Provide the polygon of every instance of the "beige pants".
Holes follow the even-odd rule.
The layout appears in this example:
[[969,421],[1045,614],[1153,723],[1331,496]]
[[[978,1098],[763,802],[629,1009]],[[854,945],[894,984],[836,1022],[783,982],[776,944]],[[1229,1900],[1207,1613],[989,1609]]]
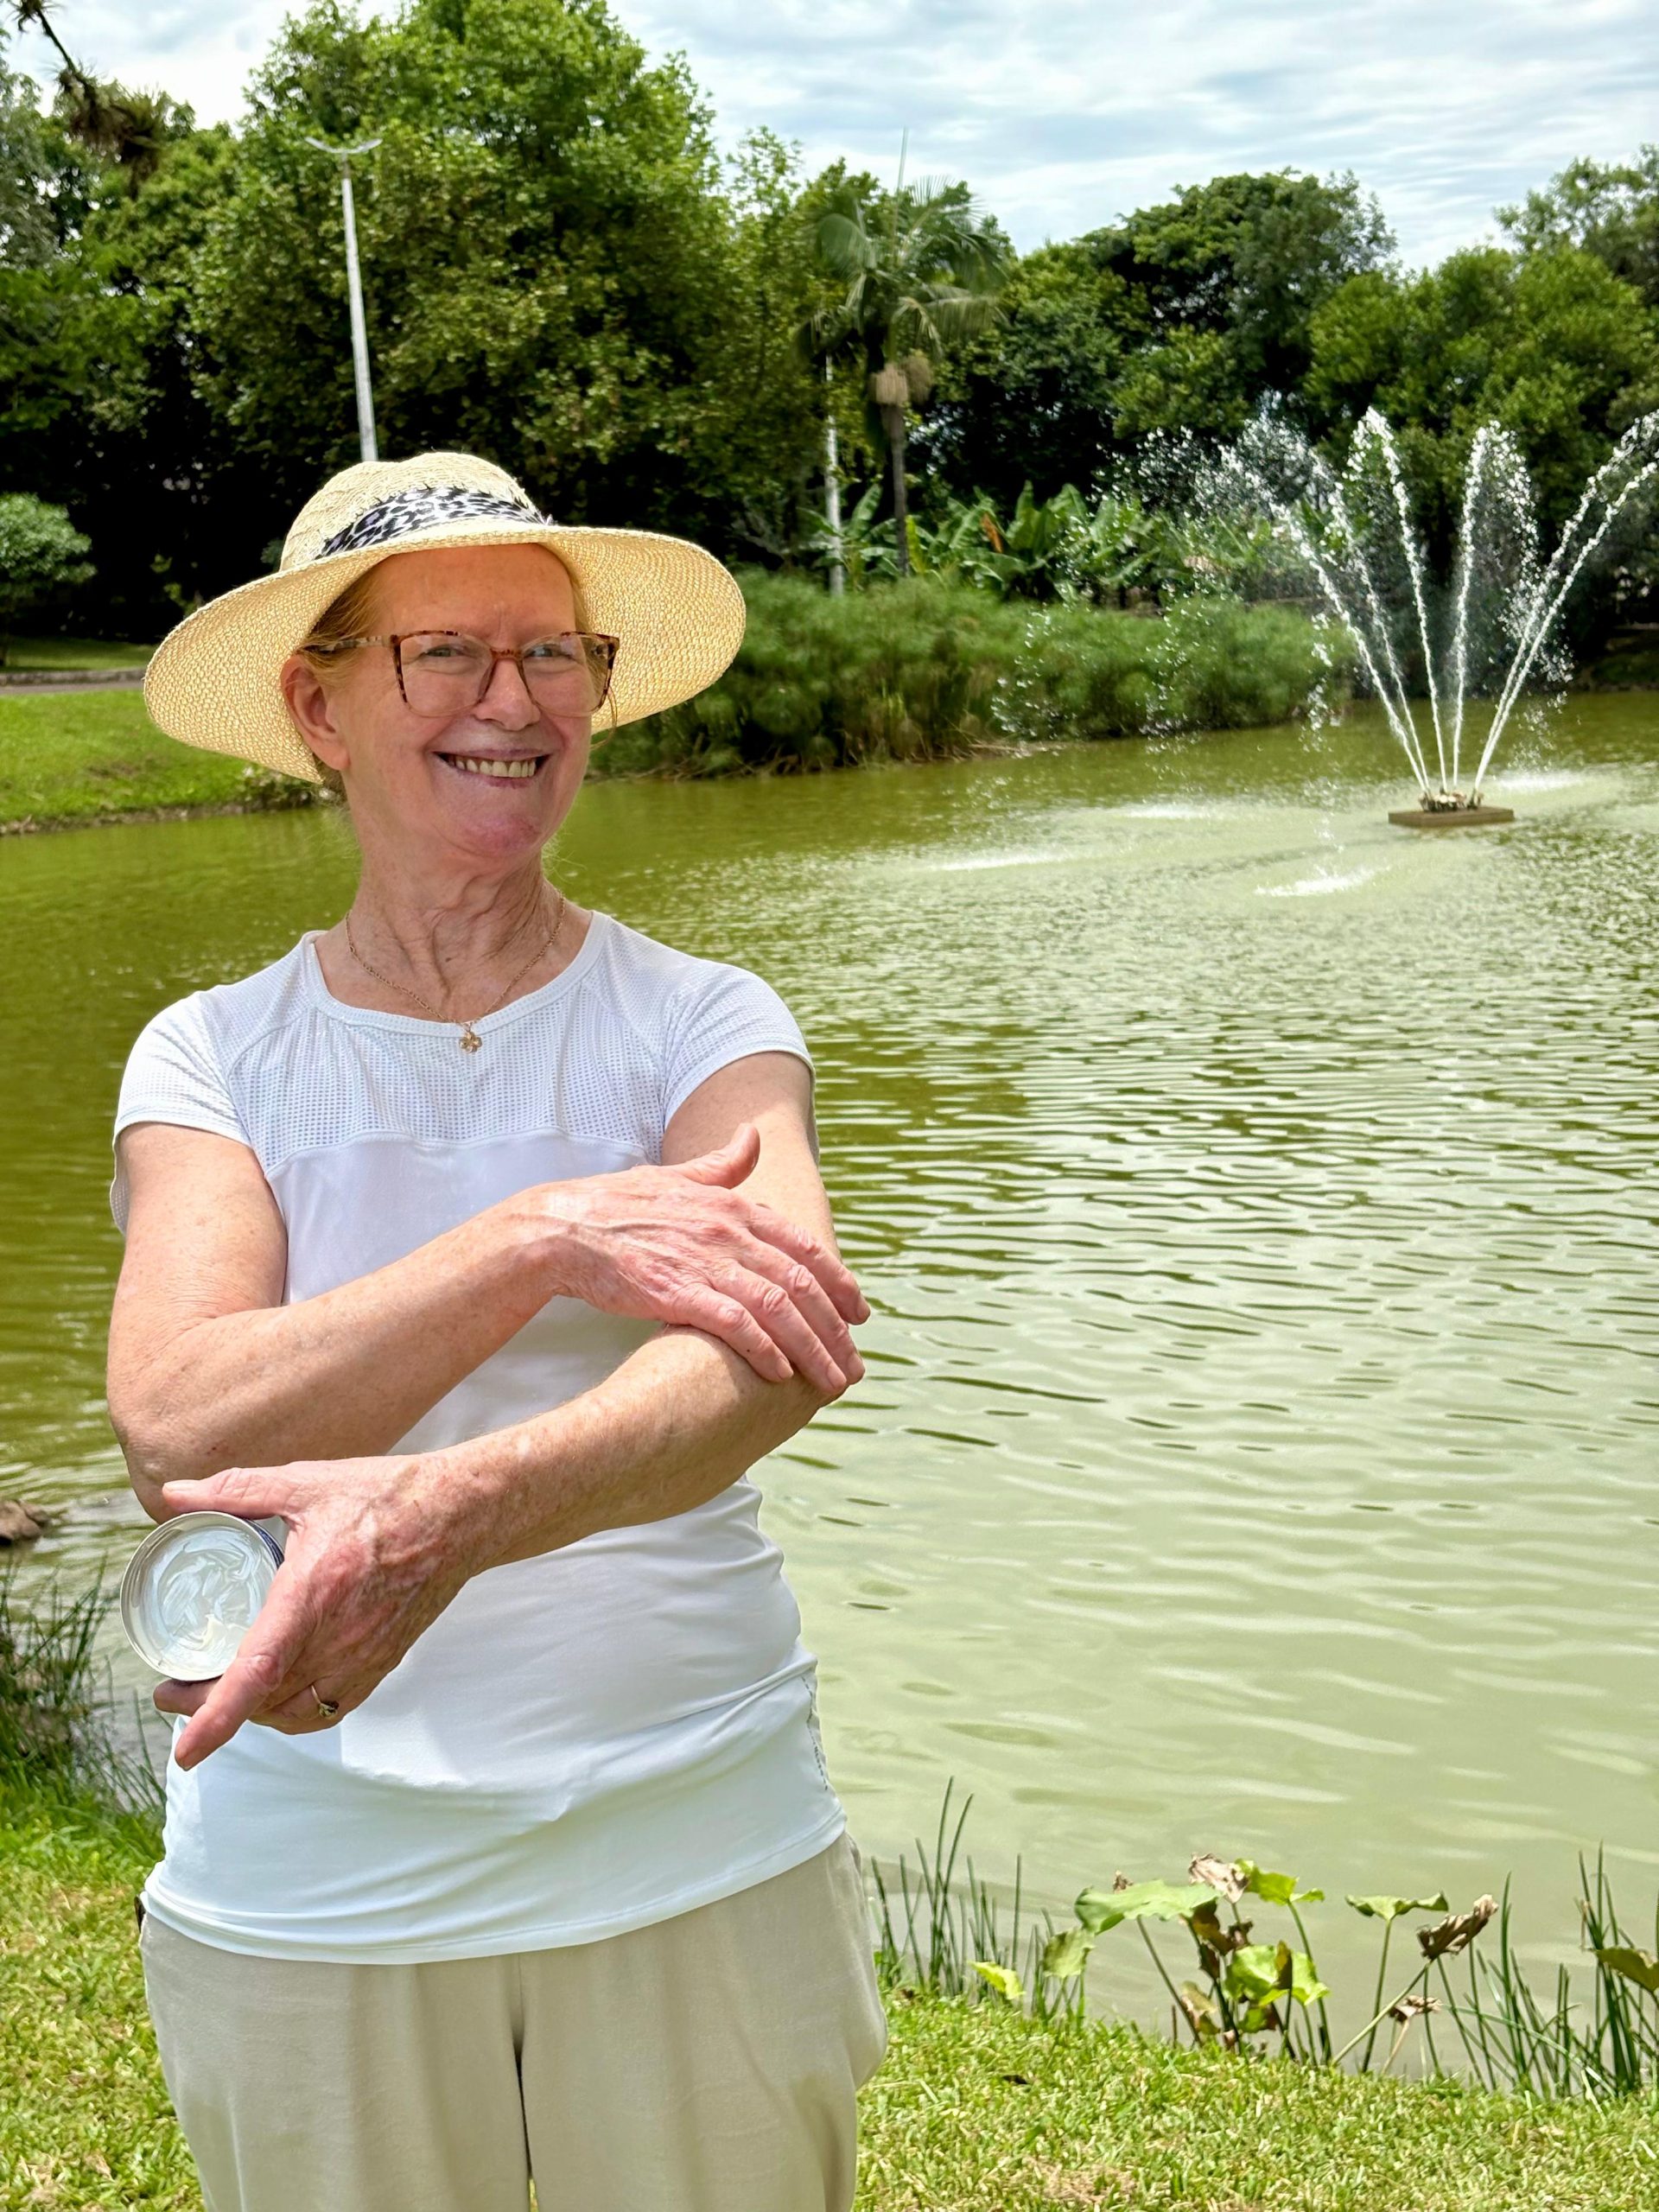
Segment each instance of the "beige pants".
[[533,2175],[540,2212],[846,2212],[854,2193],[856,2089],[881,2060],[887,2030],[872,1971],[870,1929],[855,1855],[845,1836],[815,1860],[728,1898],[622,1936],[563,1948],[412,1966],[332,1964],[250,1957],[194,1942],[147,1915],[141,1940],[146,1987],[169,2088],[213,2212],[525,2212]]

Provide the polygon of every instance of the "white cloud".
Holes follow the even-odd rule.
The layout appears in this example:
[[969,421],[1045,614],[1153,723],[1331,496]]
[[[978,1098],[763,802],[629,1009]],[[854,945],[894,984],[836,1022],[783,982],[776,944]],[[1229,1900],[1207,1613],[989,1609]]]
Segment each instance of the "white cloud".
[[[619,0],[619,14],[658,56],[681,48],[713,105],[722,143],[761,124],[800,140],[812,168],[839,156],[890,176],[907,128],[912,175],[944,171],[968,176],[1024,246],[1076,233],[1224,169],[1290,166],[1319,173],[1351,168],[1377,194],[1408,258],[1422,262],[1492,233],[1491,212],[1580,154],[1617,159],[1659,131],[1659,14],[1644,0],[1180,0],[1133,10],[1087,0]],[[293,0],[221,0],[210,10],[164,0],[69,0],[57,20],[94,68],[188,98],[205,119],[234,115],[245,79]],[[41,41],[20,41],[19,58],[45,76]]]

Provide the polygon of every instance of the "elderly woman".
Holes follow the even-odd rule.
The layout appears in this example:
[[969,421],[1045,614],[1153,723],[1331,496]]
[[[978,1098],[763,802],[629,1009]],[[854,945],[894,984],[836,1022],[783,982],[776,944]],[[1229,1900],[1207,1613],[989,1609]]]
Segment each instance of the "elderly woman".
[[113,1205],[128,1242],[111,1323],[109,1403],[139,1497],[154,1517],[209,1508],[286,1522],[287,1554],[263,1611],[219,1680],[157,1691],[175,1724],[163,1859],[144,1889],[142,1957],[166,2076],[215,2212],[524,2212],[532,2176],[541,2212],[823,2212],[852,2200],[855,2094],[885,2040],[856,1859],[818,1746],[810,1655],[746,1471],[862,1373],[849,1330],[868,1310],[837,1255],[816,1161],[808,1054],[786,1007],[752,974],[668,949],[551,887],[542,855],[581,788],[594,716],[621,721],[686,698],[720,673],[742,629],[736,586],[697,548],[642,532],[556,528],[499,469],[457,454],[345,470],[298,517],[278,571],[201,608],[160,648],[145,696],[173,735],[338,785],[363,863],[350,911],[254,974],[168,1007],[136,1042],[118,1103]]

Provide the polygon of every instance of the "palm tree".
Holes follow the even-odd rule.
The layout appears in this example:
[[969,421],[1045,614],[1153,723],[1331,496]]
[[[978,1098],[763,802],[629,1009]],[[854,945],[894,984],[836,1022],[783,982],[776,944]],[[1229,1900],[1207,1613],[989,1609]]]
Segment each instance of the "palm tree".
[[889,449],[899,564],[902,574],[909,569],[905,458],[909,410],[932,391],[937,365],[951,345],[989,326],[1002,312],[996,296],[1011,268],[1011,249],[993,219],[978,207],[965,184],[931,180],[882,194],[852,181],[837,188],[818,225],[818,250],[826,269],[847,288],[838,305],[813,317],[808,340],[821,358],[857,360],[864,368],[867,396]]
[[64,43],[52,18],[58,0],[4,0],[4,8],[21,30],[34,29],[45,37],[60,57],[58,115],[68,136],[115,166],[130,191],[135,191],[155,173],[165,146],[188,120],[168,95],[159,92],[130,92],[120,86],[98,81],[78,62]]

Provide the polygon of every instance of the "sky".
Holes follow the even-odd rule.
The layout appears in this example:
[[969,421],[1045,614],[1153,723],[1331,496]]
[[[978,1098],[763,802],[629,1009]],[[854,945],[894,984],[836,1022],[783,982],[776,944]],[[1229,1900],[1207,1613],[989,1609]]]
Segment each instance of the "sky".
[[[1379,199],[1406,260],[1420,264],[1497,234],[1491,213],[1580,155],[1617,161],[1659,132],[1659,8],[1653,0],[1174,0],[1132,10],[1093,0],[612,0],[615,12],[656,57],[680,49],[713,107],[722,146],[761,124],[799,142],[810,170],[839,156],[892,178],[908,130],[908,175],[965,176],[1023,250],[1085,231],[1222,171],[1289,167],[1320,175],[1351,169]],[[203,121],[236,117],[245,79],[292,6],[285,0],[60,0],[56,20],[68,46],[95,72],[187,99]],[[14,64],[49,76],[48,50],[35,35],[16,41]]]

